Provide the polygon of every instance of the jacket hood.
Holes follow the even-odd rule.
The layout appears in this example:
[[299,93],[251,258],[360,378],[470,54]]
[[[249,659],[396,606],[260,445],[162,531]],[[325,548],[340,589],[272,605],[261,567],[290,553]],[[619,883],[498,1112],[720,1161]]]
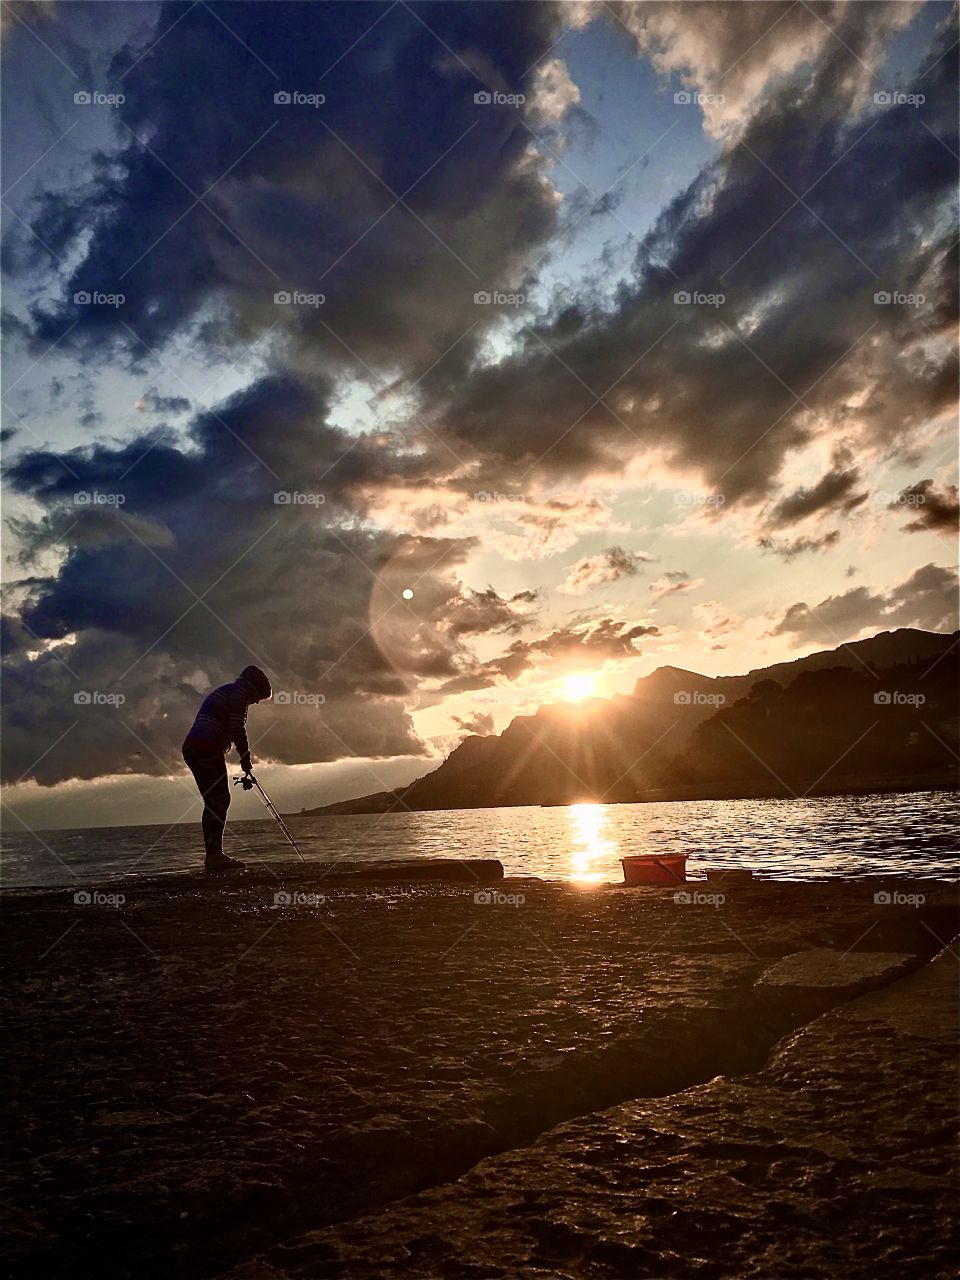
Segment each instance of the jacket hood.
[[272,698],[272,688],[268,677],[258,666],[249,665],[241,673],[239,679],[251,688],[260,702]]

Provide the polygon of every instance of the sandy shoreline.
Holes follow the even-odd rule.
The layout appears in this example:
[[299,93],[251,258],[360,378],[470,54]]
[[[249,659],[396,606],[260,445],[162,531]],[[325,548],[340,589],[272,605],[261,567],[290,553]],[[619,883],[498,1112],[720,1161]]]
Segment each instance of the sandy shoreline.
[[[81,1274],[206,1276],[252,1266],[245,1274],[481,1276],[658,1275],[650,1259],[551,1255],[550,1233],[524,1257],[505,1239],[500,1264],[487,1248],[483,1264],[428,1259],[379,1242],[378,1258],[357,1261],[355,1246],[332,1239],[288,1267],[274,1252],[310,1231],[349,1232],[349,1221],[427,1189],[453,1186],[480,1161],[513,1161],[561,1127],[654,1097],[683,1099],[715,1077],[752,1079],[780,1041],[863,992],[911,981],[956,933],[957,888],[937,882],[769,882],[726,889],[724,902],[677,904],[671,890],[599,888],[488,878],[495,901],[475,902],[476,883],[372,883],[282,864],[231,884],[178,875],[124,887],[126,902],[77,904],[63,891],[11,894],[4,903],[6,979],[0,1004],[14,1078],[7,1108],[6,1231],[9,1274],[54,1277]],[[634,1148],[596,1159],[611,1186],[621,1181],[633,1215],[666,1215],[661,1196],[646,1197],[640,1173],[651,1161]],[[878,1071],[902,1093],[904,1072],[918,1069],[906,1034],[882,1041]],[[897,1275],[935,1254],[928,1221],[912,1216],[916,1240],[901,1242]],[[799,967],[761,981],[779,961],[807,952]],[[947,1167],[945,1144],[930,1151],[929,1166]]]

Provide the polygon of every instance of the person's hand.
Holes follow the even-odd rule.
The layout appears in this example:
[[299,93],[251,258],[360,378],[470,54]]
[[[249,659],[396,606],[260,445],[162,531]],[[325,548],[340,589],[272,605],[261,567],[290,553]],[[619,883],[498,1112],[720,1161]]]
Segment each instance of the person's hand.
[[247,791],[253,788],[255,784],[255,780],[252,774],[248,771],[241,779],[241,783],[243,790]]

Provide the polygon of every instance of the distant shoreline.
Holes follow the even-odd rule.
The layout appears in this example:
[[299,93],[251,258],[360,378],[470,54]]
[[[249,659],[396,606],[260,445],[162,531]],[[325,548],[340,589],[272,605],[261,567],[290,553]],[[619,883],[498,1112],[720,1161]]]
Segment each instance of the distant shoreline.
[[559,799],[539,804],[511,804],[482,805],[474,804],[412,807],[404,804],[396,792],[386,792],[283,815],[294,818],[345,816],[381,813],[391,810],[397,813],[470,811],[505,808],[565,807],[581,803],[594,803],[622,805],[693,801],[714,801],[756,799],[804,799],[870,795],[907,794],[925,791],[960,791],[960,777],[952,771],[908,780],[845,779],[842,783],[817,785],[795,793],[773,782],[769,787],[749,786],[723,788],[715,784],[689,784],[642,791],[635,798],[604,800],[587,795]]
[[[394,813],[451,812],[522,808],[563,807],[580,803],[598,803],[614,805],[759,799],[799,799],[870,795],[908,794],[925,791],[960,791],[960,777],[945,773],[918,780],[885,782],[852,780],[830,787],[820,787],[794,795],[779,789],[735,789],[723,795],[717,786],[695,786],[651,789],[632,799],[597,800],[586,797],[560,801],[555,804],[497,805],[466,805],[416,809],[396,803],[395,793],[379,793],[392,798],[382,809],[356,807],[362,798],[336,802],[309,810],[281,811],[285,819],[343,816],[383,813],[392,808]],[[64,826],[50,827],[33,826],[33,831],[86,831],[119,830],[152,827],[169,829],[173,826],[193,828],[197,823],[189,818],[173,825],[165,822],[104,824],[75,827]],[[231,817],[230,825],[270,822],[269,817],[258,815],[250,818]],[[0,832],[15,833],[20,829],[0,826]]]

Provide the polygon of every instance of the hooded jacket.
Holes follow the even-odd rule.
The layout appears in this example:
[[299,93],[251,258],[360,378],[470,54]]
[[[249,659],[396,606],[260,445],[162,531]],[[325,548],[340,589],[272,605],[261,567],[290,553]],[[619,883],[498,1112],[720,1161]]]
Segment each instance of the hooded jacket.
[[247,767],[249,760],[249,747],[246,731],[247,708],[251,703],[268,699],[273,695],[268,678],[258,667],[248,666],[235,681],[218,687],[204,698],[183,746],[225,756],[232,743],[236,747],[241,763]]

